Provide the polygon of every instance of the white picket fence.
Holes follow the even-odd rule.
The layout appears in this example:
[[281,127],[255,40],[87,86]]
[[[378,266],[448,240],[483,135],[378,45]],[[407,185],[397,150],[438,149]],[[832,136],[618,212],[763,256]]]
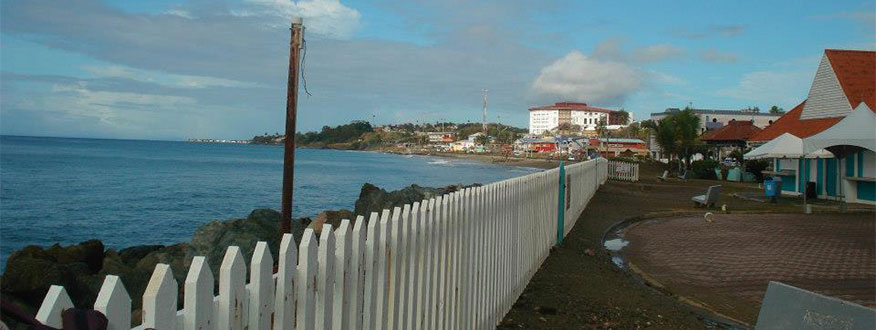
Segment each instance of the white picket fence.
[[[594,193],[609,176],[608,160],[597,159],[564,167],[567,177],[559,178],[558,168],[479,187],[474,187],[380,213],[371,213],[368,223],[360,215],[355,222],[343,220],[337,229],[325,224],[318,238],[311,228],[305,231],[297,249],[291,234],[282,236],[277,272],[272,274],[273,258],[266,242],[258,242],[252,257],[248,285],[243,257],[239,247],[229,246],[220,267],[218,296],[214,296],[214,277],[204,257],[194,257],[184,284],[184,309],[176,311],[179,286],[167,264],[157,264],[142,298],[142,323],[133,329],[181,330],[242,329],[260,330],[317,329],[493,329],[508,311],[549,253],[557,238],[559,180],[566,180],[564,233],[568,233]],[[127,330],[131,328],[131,299],[118,276],[107,275],[93,307],[107,316],[110,330]],[[60,327],[62,311],[73,306],[63,286],[52,286],[35,317],[46,325]]]
[[608,161],[608,178],[614,180],[637,182],[639,179],[639,164],[619,161]]

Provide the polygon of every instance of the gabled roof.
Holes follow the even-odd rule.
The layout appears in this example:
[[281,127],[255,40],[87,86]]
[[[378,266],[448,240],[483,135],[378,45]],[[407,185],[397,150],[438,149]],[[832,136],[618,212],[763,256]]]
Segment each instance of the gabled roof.
[[806,101],[804,101],[781,117],[772,124],[749,138],[749,141],[766,141],[771,140],[785,133],[790,133],[800,138],[805,138],[818,133],[832,126],[841,120],[842,117],[811,119],[801,120],[800,116]]
[[865,102],[872,111],[876,111],[876,77],[876,52],[872,51],[827,49],[824,54],[829,60],[835,74],[850,104],[850,108],[856,108],[861,102]]
[[530,111],[541,110],[562,110],[585,111],[590,111],[607,113],[611,113],[618,112],[614,110],[595,107],[590,106],[585,103],[575,102],[558,102],[553,105],[545,106],[540,106],[529,108]]
[[[846,116],[849,112],[843,112],[834,101],[844,97],[849,103],[849,110],[856,108],[863,102],[871,111],[876,112],[876,52],[871,51],[827,49],[814,81],[808,99],[787,113],[765,129],[751,137],[749,141],[766,141],[771,140],[785,133],[790,133],[800,138],[806,138],[825,130],[836,124]],[[819,80],[819,73],[830,73],[834,74],[823,76],[828,82],[839,85],[839,89],[823,88],[816,90],[816,84]],[[807,112],[802,120],[801,116],[808,101],[812,112]],[[829,67],[824,63],[829,63],[830,71],[822,71]],[[832,80],[834,75],[836,79]]]
[[756,134],[762,131],[761,129],[754,125],[751,121],[745,120],[735,120],[720,128],[707,132],[701,136],[701,141],[711,141],[715,142],[726,141],[746,141]]

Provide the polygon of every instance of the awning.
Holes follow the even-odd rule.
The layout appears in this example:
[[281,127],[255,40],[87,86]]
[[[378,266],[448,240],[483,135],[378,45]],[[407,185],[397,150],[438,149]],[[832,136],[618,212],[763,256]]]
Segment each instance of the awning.
[[859,151],[861,148],[876,151],[876,114],[862,101],[858,107],[844,118],[829,128],[819,133],[809,137],[803,140],[803,152],[814,150],[826,149],[838,156],[841,157],[850,152]]
[[833,154],[822,149],[811,153],[804,153],[803,150],[802,140],[796,136],[789,133],[785,133],[745,154],[744,159],[784,158],[833,158]]

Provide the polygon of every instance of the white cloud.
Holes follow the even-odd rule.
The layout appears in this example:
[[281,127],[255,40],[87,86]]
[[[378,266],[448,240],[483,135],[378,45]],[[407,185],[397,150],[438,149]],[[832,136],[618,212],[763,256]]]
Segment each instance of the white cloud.
[[713,49],[708,49],[700,53],[700,59],[706,62],[719,63],[734,63],[738,61],[738,57],[733,54],[725,52],[721,52],[717,50]]
[[169,87],[192,89],[200,89],[212,87],[259,87],[258,83],[245,82],[228,79],[205,76],[187,75],[171,74],[155,71],[138,69],[121,65],[86,65],[81,68],[90,73],[95,77],[100,78],[123,78],[137,81],[154,83]]
[[638,48],[633,51],[633,59],[639,62],[654,62],[679,58],[685,56],[685,51],[682,49],[673,45],[664,43],[665,44],[657,44]]
[[531,86],[530,94],[533,99],[550,101],[567,100],[580,101],[597,104],[607,104],[616,105],[621,104],[626,97],[640,89],[643,84],[643,78],[639,70],[625,63],[586,56],[578,51],[572,51],[548,66],[544,67]]
[[192,19],[197,18],[187,10],[175,8],[177,9],[171,9],[164,12],[164,14],[188,19]]
[[812,79],[812,72],[804,70],[797,70],[795,71],[762,71],[749,73],[743,76],[737,86],[729,88],[722,89],[716,92],[716,95],[730,97],[746,101],[752,101],[756,104],[766,106],[776,104],[785,108],[790,108],[794,106],[805,99],[808,88]]
[[632,49],[629,53],[624,50],[624,44],[626,40],[623,38],[608,38],[597,44],[590,56],[597,59],[602,59],[614,61],[625,62],[651,63],[682,58],[686,55],[686,51],[679,47],[666,43],[649,45]]
[[283,26],[288,27],[291,22],[291,18],[295,16],[302,17],[309,32],[333,38],[349,38],[359,28],[361,15],[357,10],[345,6],[338,0],[304,0],[295,2],[290,0],[245,0],[245,3],[250,5],[243,9],[232,11],[237,16],[262,16],[274,18],[269,24],[273,27]]
[[655,81],[662,84],[673,85],[687,85],[687,81],[683,79],[666,73],[655,71],[649,71],[649,77]]

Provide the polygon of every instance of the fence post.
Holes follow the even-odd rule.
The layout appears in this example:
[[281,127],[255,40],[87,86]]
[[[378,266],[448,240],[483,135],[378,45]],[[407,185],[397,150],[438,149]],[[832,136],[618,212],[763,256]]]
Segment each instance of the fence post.
[[558,192],[557,205],[558,209],[557,216],[557,236],[556,245],[561,244],[563,239],[564,226],[565,210],[565,168],[562,160],[560,160],[559,165],[558,188]]

